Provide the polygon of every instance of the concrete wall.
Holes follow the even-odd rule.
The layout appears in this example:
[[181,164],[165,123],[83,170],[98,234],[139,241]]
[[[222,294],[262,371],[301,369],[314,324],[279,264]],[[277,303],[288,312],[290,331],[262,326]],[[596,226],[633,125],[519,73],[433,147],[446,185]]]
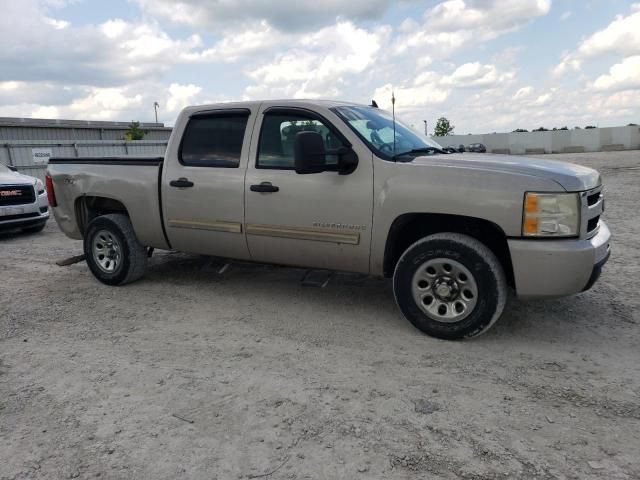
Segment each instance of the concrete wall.
[[50,151],[53,157],[114,156],[163,156],[167,145],[167,141],[155,141],[147,140],[126,142],[122,141],[71,141],[67,140],[51,141],[43,140],[15,141],[0,141],[0,163],[16,166],[19,172],[44,180],[45,171],[47,167],[46,163],[38,164],[34,162],[34,150],[40,150]]
[[437,142],[444,146],[477,143],[483,143],[489,152],[496,150],[501,151],[508,151],[512,154],[525,154],[529,150],[543,149],[545,153],[562,153],[568,150],[576,151],[582,149],[586,152],[594,152],[606,149],[622,149],[627,150],[640,149],[640,126],[628,126],[626,127],[616,127],[560,131],[499,133],[476,135],[452,135],[444,137],[433,137]]

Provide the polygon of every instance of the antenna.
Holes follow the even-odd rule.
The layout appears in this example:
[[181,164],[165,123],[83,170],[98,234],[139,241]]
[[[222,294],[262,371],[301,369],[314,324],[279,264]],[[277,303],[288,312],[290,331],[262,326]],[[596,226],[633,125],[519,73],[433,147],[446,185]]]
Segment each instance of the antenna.
[[377,103],[374,98],[374,101],[373,99],[370,106],[374,108],[379,108]]
[[158,123],[158,113],[157,111],[160,106],[158,102],[156,101],[153,106],[154,106],[155,120],[156,123]]
[[395,100],[396,102],[395,96],[393,90],[392,91],[392,96],[391,100],[392,104],[393,127],[393,153],[395,156],[396,150],[396,132],[395,111]]

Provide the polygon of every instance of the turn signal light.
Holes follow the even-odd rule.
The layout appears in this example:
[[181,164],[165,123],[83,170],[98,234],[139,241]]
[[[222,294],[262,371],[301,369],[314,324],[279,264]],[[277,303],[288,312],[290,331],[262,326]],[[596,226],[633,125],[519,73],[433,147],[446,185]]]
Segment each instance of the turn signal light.
[[525,199],[525,212],[528,214],[534,214],[538,212],[539,206],[539,198],[537,194],[528,193]]

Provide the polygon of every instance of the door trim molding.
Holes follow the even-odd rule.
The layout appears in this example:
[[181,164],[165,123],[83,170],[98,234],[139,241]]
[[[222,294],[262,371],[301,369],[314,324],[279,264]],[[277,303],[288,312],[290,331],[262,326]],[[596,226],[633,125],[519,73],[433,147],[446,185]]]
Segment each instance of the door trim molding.
[[242,233],[242,224],[237,222],[219,221],[191,220],[187,220],[169,219],[169,227],[179,228],[194,229],[214,231],[230,233]]
[[345,244],[358,245],[360,241],[360,232],[350,232],[338,231],[330,229],[286,226],[253,224],[246,224],[246,234],[251,235],[265,236],[303,240],[322,241],[327,242]]

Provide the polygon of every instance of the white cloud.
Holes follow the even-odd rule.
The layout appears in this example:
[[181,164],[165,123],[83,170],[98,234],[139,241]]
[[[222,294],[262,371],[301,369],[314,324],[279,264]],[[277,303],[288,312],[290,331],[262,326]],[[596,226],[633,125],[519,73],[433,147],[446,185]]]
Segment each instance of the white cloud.
[[32,110],[31,114],[36,118],[43,118],[52,119],[59,118],[59,108],[52,106],[39,106],[33,110]]
[[608,74],[599,76],[595,81],[593,85],[596,90],[600,90],[617,91],[631,89],[640,89],[640,55],[635,55],[624,59],[621,63],[616,64],[611,67]]
[[592,58],[598,56],[611,53],[626,55],[637,53],[640,49],[640,9],[635,8],[629,16],[619,16],[604,29],[596,32],[581,43],[578,49],[577,56],[582,59]]
[[[194,34],[182,39],[174,39],[155,22],[128,22],[121,19],[111,19],[97,25],[74,26],[64,20],[54,19],[34,0],[24,0],[3,5],[3,14],[0,18],[0,43],[3,47],[0,51],[0,80],[40,81],[44,79],[67,84],[112,86],[154,77],[181,63],[213,62],[225,60],[218,57],[218,51],[204,48],[200,36]],[[228,44],[222,53],[228,57],[234,53]],[[239,37],[246,42],[247,36]],[[235,45],[240,49],[246,47]]]
[[301,37],[298,41],[298,46],[279,55],[270,62],[251,69],[246,74],[258,84],[249,86],[245,93],[250,98],[261,96],[271,97],[284,95],[299,98],[335,97],[341,94],[341,87],[349,82],[349,77],[364,72],[373,62],[389,32],[385,27],[373,32],[356,27],[350,22],[341,22],[333,26],[324,28],[313,34]]
[[494,38],[498,35],[518,28],[528,21],[539,16],[545,15],[549,12],[551,5],[551,0],[448,0],[435,6],[425,14],[427,26],[438,31],[474,30],[484,38]]
[[517,91],[513,96],[512,98],[516,100],[518,99],[522,99],[530,97],[534,90],[532,86],[526,86],[517,90]]
[[494,65],[484,65],[478,62],[466,63],[460,66],[450,75],[442,77],[441,84],[461,88],[491,87],[508,82],[514,78],[515,74],[511,72],[500,73]]
[[[418,113],[408,114],[408,120],[417,123],[423,118],[436,118],[443,115],[450,119],[456,126],[456,133],[481,133],[511,131],[517,128],[533,129],[542,126],[549,128],[566,126],[570,128],[592,124],[605,125],[624,125],[637,118],[640,101],[640,90],[630,90],[614,93],[595,91],[591,88],[565,89],[561,88],[543,89],[520,87],[515,90],[497,88],[484,90],[461,99],[452,94],[445,103],[432,108],[428,106]],[[526,94],[517,95],[517,92],[526,88]]]
[[288,41],[294,41],[295,39],[275,29],[263,20],[253,25],[247,26],[241,31],[227,31],[224,37],[220,40],[212,47],[198,54],[187,55],[187,58],[198,61],[198,60],[221,61],[228,62],[235,61],[243,57],[263,52],[267,52],[275,47]]
[[596,32],[589,36],[580,43],[576,51],[563,55],[562,60],[553,70],[556,75],[561,75],[569,71],[575,71],[580,69],[585,61],[600,56],[614,54],[628,56],[640,53],[640,4],[632,4],[631,13],[626,16],[619,15],[605,28]]
[[183,85],[172,83],[168,88],[169,95],[166,101],[166,107],[163,107],[170,113],[176,113],[185,107],[195,103],[202,91],[201,87],[193,84]]
[[[204,96],[203,90],[199,85],[174,83],[167,85],[151,81],[134,83],[121,87],[64,87],[44,83],[0,82],[0,116],[6,116],[100,120],[115,120],[126,121],[130,120],[153,121],[153,102],[158,101],[160,105],[159,113],[160,120],[170,124],[174,122],[180,110],[187,105],[205,103],[210,100]],[[226,98],[215,98],[217,102]],[[46,92],[42,96],[38,92]]]
[[573,14],[573,12],[571,11],[565,11],[560,17],[560,19],[561,21],[565,21],[569,19]]
[[450,89],[440,87],[433,79],[426,76],[417,83],[413,85],[395,87],[390,84],[384,85],[375,89],[372,96],[381,107],[390,111],[392,92],[396,99],[396,108],[398,112],[409,114],[420,111],[423,107],[441,104],[446,101],[449,96]]
[[402,53],[409,49],[421,48],[440,53],[443,57],[462,47],[473,43],[489,41],[503,34],[517,30],[534,18],[545,15],[550,11],[551,0],[446,0],[427,10],[422,25],[410,20],[403,25],[403,33],[396,42],[396,52]]
[[380,18],[394,2],[390,0],[276,0],[135,0],[143,9],[153,15],[174,22],[197,27],[211,27],[228,29],[229,25],[233,25],[265,21],[280,30],[289,31],[302,31],[335,23],[336,19],[367,20]]

